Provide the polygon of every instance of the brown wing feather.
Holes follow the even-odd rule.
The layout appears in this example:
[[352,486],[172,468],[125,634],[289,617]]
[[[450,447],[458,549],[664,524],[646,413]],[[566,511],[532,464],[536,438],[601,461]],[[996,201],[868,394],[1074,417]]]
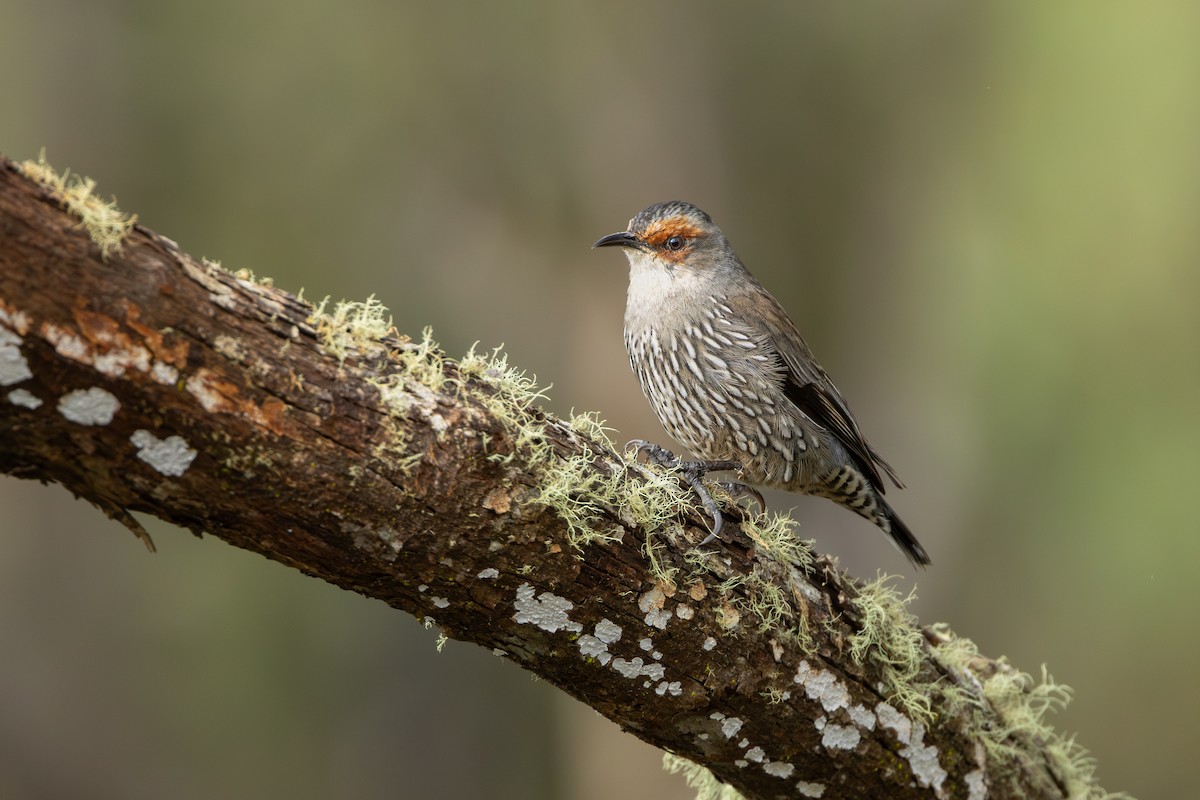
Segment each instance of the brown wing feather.
[[874,487],[883,493],[885,489],[879,469],[883,471],[898,488],[904,488],[893,469],[867,442],[842,395],[823,368],[817,363],[809,348],[780,304],[764,289],[761,294],[770,300],[764,304],[755,297],[754,308],[750,309],[750,294],[730,299],[731,305],[741,306],[745,313],[741,316],[765,339],[769,339],[785,366],[784,395],[813,421],[832,432],[854,457]]

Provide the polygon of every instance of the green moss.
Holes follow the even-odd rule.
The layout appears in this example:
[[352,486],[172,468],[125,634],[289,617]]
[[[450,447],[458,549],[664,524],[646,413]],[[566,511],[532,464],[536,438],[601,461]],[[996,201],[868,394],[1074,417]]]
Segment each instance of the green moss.
[[82,226],[99,249],[103,260],[107,260],[112,253],[120,251],[124,240],[128,236],[136,222],[136,215],[125,214],[116,206],[115,199],[106,202],[93,194],[96,186],[94,179],[72,174],[69,169],[60,174],[47,162],[44,149],[36,162],[28,159],[19,165],[21,172],[28,178],[41,184],[73,214],[79,218]]

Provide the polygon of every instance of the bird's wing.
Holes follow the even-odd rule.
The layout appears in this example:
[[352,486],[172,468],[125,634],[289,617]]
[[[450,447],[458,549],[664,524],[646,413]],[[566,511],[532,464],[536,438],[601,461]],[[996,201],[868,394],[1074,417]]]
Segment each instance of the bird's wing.
[[814,422],[831,431],[855,458],[873,485],[882,493],[884,489],[880,468],[899,489],[904,487],[892,468],[867,442],[845,400],[826,372],[816,361],[807,345],[782,307],[764,290],[762,295],[770,299],[769,303],[755,302],[753,311],[745,307],[741,316],[755,332],[758,338],[777,352],[784,368],[782,377],[784,394],[794,405]]

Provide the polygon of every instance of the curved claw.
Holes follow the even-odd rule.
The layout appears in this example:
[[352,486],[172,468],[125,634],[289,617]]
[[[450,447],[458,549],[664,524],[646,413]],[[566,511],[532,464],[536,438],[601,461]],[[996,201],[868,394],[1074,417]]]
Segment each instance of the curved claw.
[[735,500],[741,497],[748,497],[758,504],[757,505],[764,513],[767,509],[765,501],[761,492],[754,487],[737,481],[718,481],[717,484],[727,491]]
[[[679,470],[683,479],[696,494],[704,508],[712,515],[713,525],[710,533],[698,546],[705,546],[718,538],[723,528],[723,516],[717,503],[700,478],[712,471],[741,471],[740,462],[730,460],[712,461],[699,460],[684,461],[668,450],[657,444],[641,439],[633,439],[626,443],[624,450],[633,449],[635,462],[645,456],[647,462],[652,462],[662,467]],[[752,488],[736,482],[718,482],[723,487],[741,487],[737,490],[731,490],[731,494],[750,493],[765,510],[761,495]]]
[[647,462],[652,461],[662,466],[672,466],[678,464],[679,460],[674,454],[657,444],[641,439],[633,439],[625,444],[624,450],[634,449],[634,461],[640,461],[644,455]]
[[704,508],[709,512],[713,519],[713,526],[709,534],[698,546],[704,546],[717,539],[723,527],[723,516],[717,503],[701,480],[702,471],[685,470],[682,476],[696,494]]
[[642,452],[650,447],[654,446],[651,442],[641,439],[631,439],[625,443],[623,450],[627,451],[634,448],[636,456],[640,456]]
[[723,518],[719,510],[714,513],[714,524],[712,529],[708,535],[696,547],[703,547],[718,539],[723,526]]

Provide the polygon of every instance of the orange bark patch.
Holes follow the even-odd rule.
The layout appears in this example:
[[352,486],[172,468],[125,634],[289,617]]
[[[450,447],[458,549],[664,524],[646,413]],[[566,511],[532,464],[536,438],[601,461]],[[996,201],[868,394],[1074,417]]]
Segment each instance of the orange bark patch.
[[284,429],[284,419],[287,407],[285,403],[277,398],[269,398],[259,406],[250,401],[243,401],[244,413],[257,424],[269,430],[276,435],[283,435]]
[[284,435],[287,404],[277,398],[272,397],[265,400],[261,405],[244,396],[236,384],[223,378],[218,372],[205,368],[199,368],[187,380],[184,387],[201,405],[208,413],[225,413],[242,415],[253,423],[278,435]]
[[241,402],[237,385],[222,378],[218,373],[206,368],[200,368],[187,378],[185,388],[202,406],[208,413],[236,413],[241,410]]
[[126,323],[130,328],[143,337],[145,345],[155,357],[159,361],[181,369],[186,366],[189,349],[189,343],[181,337],[174,337],[178,340],[172,343],[166,342],[166,337],[161,331],[140,322],[140,311],[137,305],[128,302],[126,310]]

